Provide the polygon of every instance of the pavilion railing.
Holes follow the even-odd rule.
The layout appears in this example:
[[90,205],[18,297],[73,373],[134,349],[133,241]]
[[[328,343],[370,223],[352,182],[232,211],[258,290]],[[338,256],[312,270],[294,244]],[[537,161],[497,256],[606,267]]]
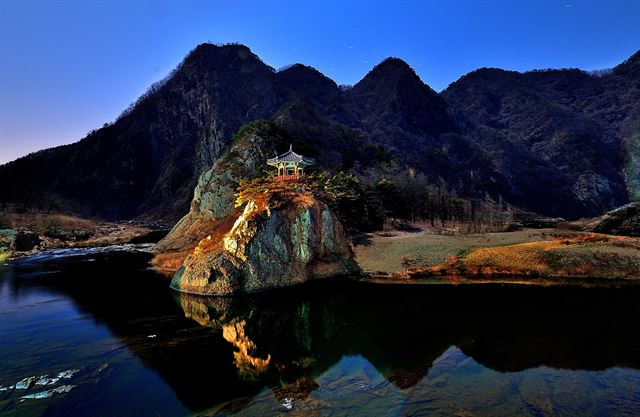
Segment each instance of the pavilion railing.
[[296,176],[297,175],[280,175],[276,177],[276,180],[280,182],[289,182],[304,181],[305,177],[304,174]]

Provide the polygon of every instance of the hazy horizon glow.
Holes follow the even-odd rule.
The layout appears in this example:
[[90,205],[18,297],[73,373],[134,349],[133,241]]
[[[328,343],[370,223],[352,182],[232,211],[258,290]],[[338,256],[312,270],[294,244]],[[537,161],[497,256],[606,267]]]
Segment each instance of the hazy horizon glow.
[[355,84],[376,64],[388,56],[400,57],[414,68],[423,81],[438,91],[468,72],[484,66],[522,71],[547,68],[578,68],[589,70],[611,68],[640,49],[640,2],[636,0],[602,1],[432,1],[389,4],[377,1],[341,2],[332,0],[316,3],[285,1],[203,2],[141,1],[82,2],[78,0],[54,2],[6,0],[0,3],[0,164],[40,149],[78,141],[89,131],[113,120],[154,82],[166,76],[196,44],[210,41],[216,43],[240,42],[246,45],[266,63],[277,69],[298,62],[314,67],[340,84]]

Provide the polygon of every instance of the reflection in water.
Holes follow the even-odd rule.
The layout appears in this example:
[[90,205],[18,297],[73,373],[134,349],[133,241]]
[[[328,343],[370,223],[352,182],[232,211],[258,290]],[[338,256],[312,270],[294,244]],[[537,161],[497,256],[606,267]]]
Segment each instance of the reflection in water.
[[[423,286],[375,285],[346,281],[318,283],[251,296],[232,298],[208,298],[170,292],[165,279],[146,270],[146,254],[93,254],[91,259],[59,259],[15,264],[0,270],[0,386],[34,374],[52,373],[56,369],[36,369],[44,364],[59,363],[60,369],[86,368],[89,373],[109,361],[109,372],[56,399],[34,415],[184,415],[194,412],[204,415],[269,415],[287,411],[284,405],[292,405],[291,415],[569,415],[640,415],[640,336],[636,330],[640,314],[640,286],[609,288],[427,285]],[[0,412],[26,411],[29,405],[11,403],[11,397],[0,393]],[[52,319],[61,320],[61,326],[52,326]]]
[[264,359],[253,356],[250,353],[256,350],[256,345],[245,334],[246,321],[242,320],[238,320],[222,326],[222,334],[224,339],[234,345],[239,350],[234,353],[235,363],[239,371],[239,375],[243,378],[257,379],[257,377],[265,372],[271,359],[271,354]]
[[193,296],[178,296],[177,299],[184,312],[185,316],[197,322],[202,326],[210,327],[221,331],[223,338],[238,349],[234,353],[234,361],[241,377],[245,379],[255,379],[266,371],[271,359],[269,353],[265,359],[252,355],[257,349],[255,344],[245,333],[246,320],[234,318],[228,321],[230,306],[230,299],[222,297],[200,298]]
[[[386,410],[393,410],[391,398],[397,398],[396,408],[404,415],[420,411],[424,401],[433,403],[429,409],[435,414],[476,410],[495,415],[495,407],[511,411],[503,414],[528,414],[527,407],[554,414],[557,407],[569,409],[573,406],[564,396],[570,395],[581,404],[606,404],[609,394],[619,400],[606,414],[627,414],[640,408],[640,374],[631,368],[640,369],[640,339],[634,329],[640,314],[634,300],[640,294],[639,287],[608,288],[481,286],[423,286],[371,286],[355,283],[332,283],[235,299],[199,297],[185,294],[175,295],[187,316],[206,326],[219,327],[229,323],[243,323],[244,334],[272,360],[261,379],[273,390],[263,391],[251,400],[221,413],[271,413],[281,408],[283,386],[290,397],[305,399],[312,392],[309,400],[295,405],[299,411],[321,414],[346,404],[348,414],[361,406],[371,411],[371,396],[384,400]],[[602,394],[597,400],[587,395],[595,386]],[[447,401],[459,404],[460,410],[444,408]],[[582,410],[589,415],[599,408]],[[313,384],[299,384],[311,380]]]

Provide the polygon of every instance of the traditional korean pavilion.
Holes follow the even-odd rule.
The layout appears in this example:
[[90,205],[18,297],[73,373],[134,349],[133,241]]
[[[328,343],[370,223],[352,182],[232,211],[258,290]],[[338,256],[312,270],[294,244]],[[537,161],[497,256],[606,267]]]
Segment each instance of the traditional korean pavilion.
[[315,164],[315,159],[303,156],[293,152],[291,144],[289,151],[281,155],[276,156],[267,160],[267,164],[278,169],[277,180],[280,181],[297,181],[304,178],[304,167]]

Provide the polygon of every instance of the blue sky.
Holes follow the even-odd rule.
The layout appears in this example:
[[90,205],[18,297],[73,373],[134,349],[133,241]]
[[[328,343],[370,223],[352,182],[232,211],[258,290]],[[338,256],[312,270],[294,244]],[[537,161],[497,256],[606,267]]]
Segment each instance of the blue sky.
[[79,140],[90,130],[114,119],[153,82],[164,77],[196,44],[204,42],[238,42],[246,44],[267,63],[276,68],[298,62],[313,66],[340,84],[356,84],[376,63],[389,56],[399,57],[410,63],[426,84],[439,91],[468,71],[485,66],[522,70],[541,68],[577,67],[589,70],[612,67],[640,49],[640,0],[578,1],[415,1],[393,2],[365,1],[131,1],[28,1],[1,0],[0,5],[0,164],[37,150]]

